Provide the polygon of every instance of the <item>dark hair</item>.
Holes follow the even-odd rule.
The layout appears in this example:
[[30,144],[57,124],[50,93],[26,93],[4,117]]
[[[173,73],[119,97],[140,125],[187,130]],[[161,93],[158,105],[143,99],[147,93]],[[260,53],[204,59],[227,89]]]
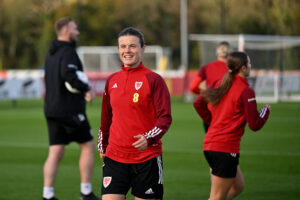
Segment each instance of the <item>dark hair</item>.
[[62,28],[69,24],[71,21],[75,21],[70,17],[63,17],[56,21],[55,26],[56,34],[59,35],[61,30],[62,30]]
[[212,103],[214,105],[219,103],[221,99],[231,87],[233,80],[233,74],[237,74],[242,66],[248,66],[248,57],[246,53],[242,52],[233,52],[231,53],[230,53],[227,59],[227,67],[229,68],[229,72],[226,73],[223,78],[221,83],[218,88],[209,88],[201,93],[203,98],[208,102]]
[[135,36],[139,38],[141,47],[144,47],[145,43],[144,36],[138,29],[132,27],[128,27],[124,29],[119,33],[118,38],[122,37],[120,36],[130,35]]

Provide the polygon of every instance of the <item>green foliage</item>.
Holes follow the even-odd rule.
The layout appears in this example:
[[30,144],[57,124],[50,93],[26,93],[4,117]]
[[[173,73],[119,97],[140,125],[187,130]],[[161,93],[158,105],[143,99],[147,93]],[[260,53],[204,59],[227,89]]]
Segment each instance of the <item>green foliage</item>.
[[[240,164],[246,183],[245,191],[235,199],[244,200],[248,199],[255,200],[279,200],[284,199],[295,200],[299,198],[300,193],[298,184],[300,180],[300,163],[299,128],[300,120],[299,116],[300,108],[300,103],[280,103],[271,105],[271,115],[265,127],[257,132],[252,132],[247,128],[241,144],[241,151]],[[22,198],[24,200],[41,199],[43,178],[42,172],[44,162],[47,156],[48,146],[47,126],[43,114],[43,102],[39,100],[23,100],[14,104],[9,101],[0,101],[0,170],[1,174],[0,189],[0,199],[11,200]],[[202,152],[202,143],[204,136],[202,122],[194,110],[191,104],[184,103],[181,98],[172,98],[172,110],[173,122],[170,129],[163,138],[163,147],[165,200],[198,199],[208,199],[210,186],[209,168]],[[78,169],[79,146],[72,143],[67,148],[63,159],[58,170],[58,174],[55,187],[55,191],[58,198],[66,200],[79,199],[79,185],[80,179]],[[101,101],[97,99],[87,105],[87,111],[96,141],[98,128],[100,124]],[[94,192],[100,196],[101,178],[101,168],[102,164],[96,152],[94,176],[92,180]],[[126,199],[132,200],[130,193]]]
[[[80,45],[115,45],[118,32],[129,25],[140,29],[145,35],[147,45],[159,45],[171,47],[173,53],[172,57],[174,68],[178,68],[180,55],[180,0],[86,0],[15,0],[0,0],[0,59],[4,69],[38,68],[44,64],[50,41],[56,38],[53,25],[58,18],[65,16],[72,16],[78,24],[80,29]],[[300,35],[300,28],[299,24],[300,16],[300,2],[296,0],[232,0],[228,1],[224,0],[224,34],[261,34],[284,35]],[[221,34],[221,0],[189,0],[188,5],[188,28],[190,33],[198,33]],[[195,48],[191,48],[190,65],[197,65]]]

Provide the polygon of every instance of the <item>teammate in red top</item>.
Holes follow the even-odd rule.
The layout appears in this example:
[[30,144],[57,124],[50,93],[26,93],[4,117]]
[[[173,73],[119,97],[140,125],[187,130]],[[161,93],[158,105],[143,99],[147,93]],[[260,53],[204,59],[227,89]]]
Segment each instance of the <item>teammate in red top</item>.
[[102,200],[112,199],[117,200],[125,200],[126,195],[130,188],[136,199],[162,199],[163,195],[162,161],[161,157],[162,151],[162,144],[160,140],[168,129],[172,121],[171,114],[170,95],[167,87],[161,76],[153,72],[145,67],[142,62],[142,55],[145,50],[144,38],[142,33],[136,29],[130,27],[121,31],[118,38],[119,55],[122,62],[121,71],[115,73],[109,77],[106,83],[102,104],[101,125],[99,133],[98,148],[100,152],[100,156],[104,163],[103,168]]
[[249,75],[251,67],[249,56],[242,52],[233,52],[228,57],[227,64],[229,71],[224,77],[222,81],[217,82],[214,87],[201,92],[199,103],[196,106],[197,111],[206,123],[210,124],[209,128],[205,136],[203,148],[205,156],[211,168],[211,184],[210,199],[231,199],[241,193],[244,187],[244,181],[242,173],[238,165],[239,161],[240,143],[247,122],[251,130],[257,131],[262,128],[268,118],[270,111],[270,106],[266,105],[261,108],[260,112],[257,111],[257,106],[254,91],[250,88],[246,79]]
[[226,60],[229,52],[230,46],[228,42],[222,41],[218,46],[216,50],[216,52],[217,60],[201,67],[199,71],[197,76],[193,79],[190,85],[190,91],[195,94],[200,94],[200,88],[199,88],[201,83],[205,82],[205,86],[202,88],[204,89],[210,86],[217,80],[222,79],[224,75],[228,72],[228,69],[226,65]]
[[[201,67],[199,71],[197,76],[193,79],[190,85],[190,91],[195,94],[200,94],[201,90],[205,90],[206,88],[211,87],[213,83],[217,80],[222,79],[224,75],[228,72],[228,69],[226,65],[226,60],[229,53],[230,47],[229,43],[225,41],[224,41],[220,43],[219,44],[216,50],[216,52],[217,60]],[[209,126],[204,121],[204,127],[206,133],[207,131]],[[194,102],[194,105],[198,106],[197,105],[199,102],[199,95]]]

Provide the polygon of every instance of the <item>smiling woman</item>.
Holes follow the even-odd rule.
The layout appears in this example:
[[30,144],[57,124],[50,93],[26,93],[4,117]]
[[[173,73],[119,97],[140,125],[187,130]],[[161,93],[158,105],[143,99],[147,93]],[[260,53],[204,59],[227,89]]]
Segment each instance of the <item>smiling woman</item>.
[[120,58],[123,63],[125,67],[131,67],[133,68],[139,66],[140,63],[142,59],[142,55],[144,52],[146,47],[144,43],[143,36],[139,37],[132,35],[124,34],[121,32],[119,36],[118,42],[119,52]]
[[100,152],[100,156],[105,164],[103,168],[102,200],[112,199],[125,200],[126,195],[131,187],[135,199],[162,199],[163,195],[162,152],[162,144],[160,140],[167,131],[172,121],[171,112],[170,94],[166,85],[162,77],[144,66],[142,62],[142,55],[145,50],[144,38],[142,33],[136,29],[129,27],[121,31],[118,38],[119,55],[122,62],[121,71],[115,73],[107,79],[103,98],[101,118],[101,125],[99,133],[98,148]]

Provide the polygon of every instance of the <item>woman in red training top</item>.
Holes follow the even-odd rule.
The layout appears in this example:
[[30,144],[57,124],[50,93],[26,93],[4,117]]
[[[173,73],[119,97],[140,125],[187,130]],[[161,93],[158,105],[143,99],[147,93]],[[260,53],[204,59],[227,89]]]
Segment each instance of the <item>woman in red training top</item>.
[[257,111],[257,106],[254,91],[250,88],[246,79],[249,75],[251,66],[249,57],[243,52],[233,52],[228,56],[227,65],[230,71],[224,77],[222,81],[218,81],[213,88],[208,89],[201,93],[202,99],[200,103],[194,105],[197,111],[206,123],[210,124],[207,134],[205,135],[203,148],[206,159],[211,168],[211,183],[210,200],[226,200],[231,199],[241,193],[244,187],[244,181],[242,173],[238,165],[239,161],[240,142],[247,122],[250,129],[256,131],[261,129],[266,122],[270,112],[270,106],[266,105],[261,108],[260,112]]
[[103,96],[101,118],[101,125],[99,133],[98,148],[100,152],[100,156],[104,163],[103,168],[102,200],[125,200],[130,188],[135,200],[141,200],[146,199],[151,200],[163,198],[162,146],[161,139],[170,126],[172,120],[171,111],[170,95],[167,87],[162,77],[144,66],[142,60],[142,56],[146,47],[143,34],[139,30],[129,27],[121,31],[118,37],[118,43],[119,55],[122,62],[121,70],[111,75],[106,81],[105,92]]

